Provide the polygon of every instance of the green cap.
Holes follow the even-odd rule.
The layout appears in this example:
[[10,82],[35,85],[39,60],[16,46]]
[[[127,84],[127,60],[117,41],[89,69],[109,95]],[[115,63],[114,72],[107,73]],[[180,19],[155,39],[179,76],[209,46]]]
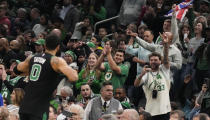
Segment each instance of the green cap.
[[38,45],[44,45],[45,43],[45,39],[38,39],[35,43]]
[[130,109],[131,107],[131,106],[128,102],[124,101],[126,102],[121,102],[122,107],[126,109]]
[[64,53],[67,54],[71,56],[73,60],[77,59],[77,57],[74,52],[73,52],[69,50]]
[[96,47],[94,43],[92,42],[88,42],[87,45],[91,48],[95,48]]

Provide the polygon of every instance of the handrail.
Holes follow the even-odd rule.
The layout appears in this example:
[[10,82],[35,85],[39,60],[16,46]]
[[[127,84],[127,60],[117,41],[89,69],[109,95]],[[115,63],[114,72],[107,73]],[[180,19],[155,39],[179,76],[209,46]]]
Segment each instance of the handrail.
[[111,33],[109,34],[106,35],[107,38],[113,35],[113,33]]
[[96,22],[94,26],[94,31],[93,35],[95,35],[96,31],[96,26],[100,24],[104,23],[108,21],[110,21],[114,19],[117,19],[119,16],[120,15],[116,16],[100,21]]

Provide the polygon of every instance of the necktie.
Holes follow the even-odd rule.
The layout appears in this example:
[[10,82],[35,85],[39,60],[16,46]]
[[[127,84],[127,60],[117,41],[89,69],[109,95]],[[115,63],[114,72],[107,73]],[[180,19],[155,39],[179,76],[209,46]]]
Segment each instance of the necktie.
[[107,102],[105,101],[103,105],[103,107],[106,111],[106,108]]

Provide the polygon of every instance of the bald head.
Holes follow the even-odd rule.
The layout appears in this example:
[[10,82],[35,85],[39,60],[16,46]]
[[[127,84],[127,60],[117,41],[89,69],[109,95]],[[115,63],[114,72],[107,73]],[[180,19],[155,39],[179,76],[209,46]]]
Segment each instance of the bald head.
[[20,49],[20,45],[18,40],[12,40],[10,43],[10,47],[12,50],[16,50]]
[[61,38],[61,34],[62,34],[60,29],[53,29],[51,32],[51,34],[55,34],[56,35],[60,38]]
[[123,113],[120,118],[120,120],[139,120],[139,116],[138,112],[134,109],[125,109],[123,112]]
[[4,50],[8,50],[9,48],[8,40],[5,38],[0,38],[0,51]]
[[5,38],[0,38],[0,43],[6,44],[5,43],[9,41]]
[[79,120],[83,120],[84,116],[84,112],[86,112],[84,110],[80,105],[76,104],[72,104],[69,106],[69,110],[68,111],[72,113],[75,113],[74,118],[74,119]]

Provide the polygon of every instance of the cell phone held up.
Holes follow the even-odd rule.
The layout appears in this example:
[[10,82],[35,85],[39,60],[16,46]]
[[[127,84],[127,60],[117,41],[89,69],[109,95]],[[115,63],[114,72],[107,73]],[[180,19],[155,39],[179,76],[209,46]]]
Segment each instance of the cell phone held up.
[[151,68],[150,64],[148,63],[150,62],[146,62],[144,65],[145,68]]
[[71,118],[72,117],[72,113],[67,111],[63,111],[62,114],[66,116],[67,118]]

